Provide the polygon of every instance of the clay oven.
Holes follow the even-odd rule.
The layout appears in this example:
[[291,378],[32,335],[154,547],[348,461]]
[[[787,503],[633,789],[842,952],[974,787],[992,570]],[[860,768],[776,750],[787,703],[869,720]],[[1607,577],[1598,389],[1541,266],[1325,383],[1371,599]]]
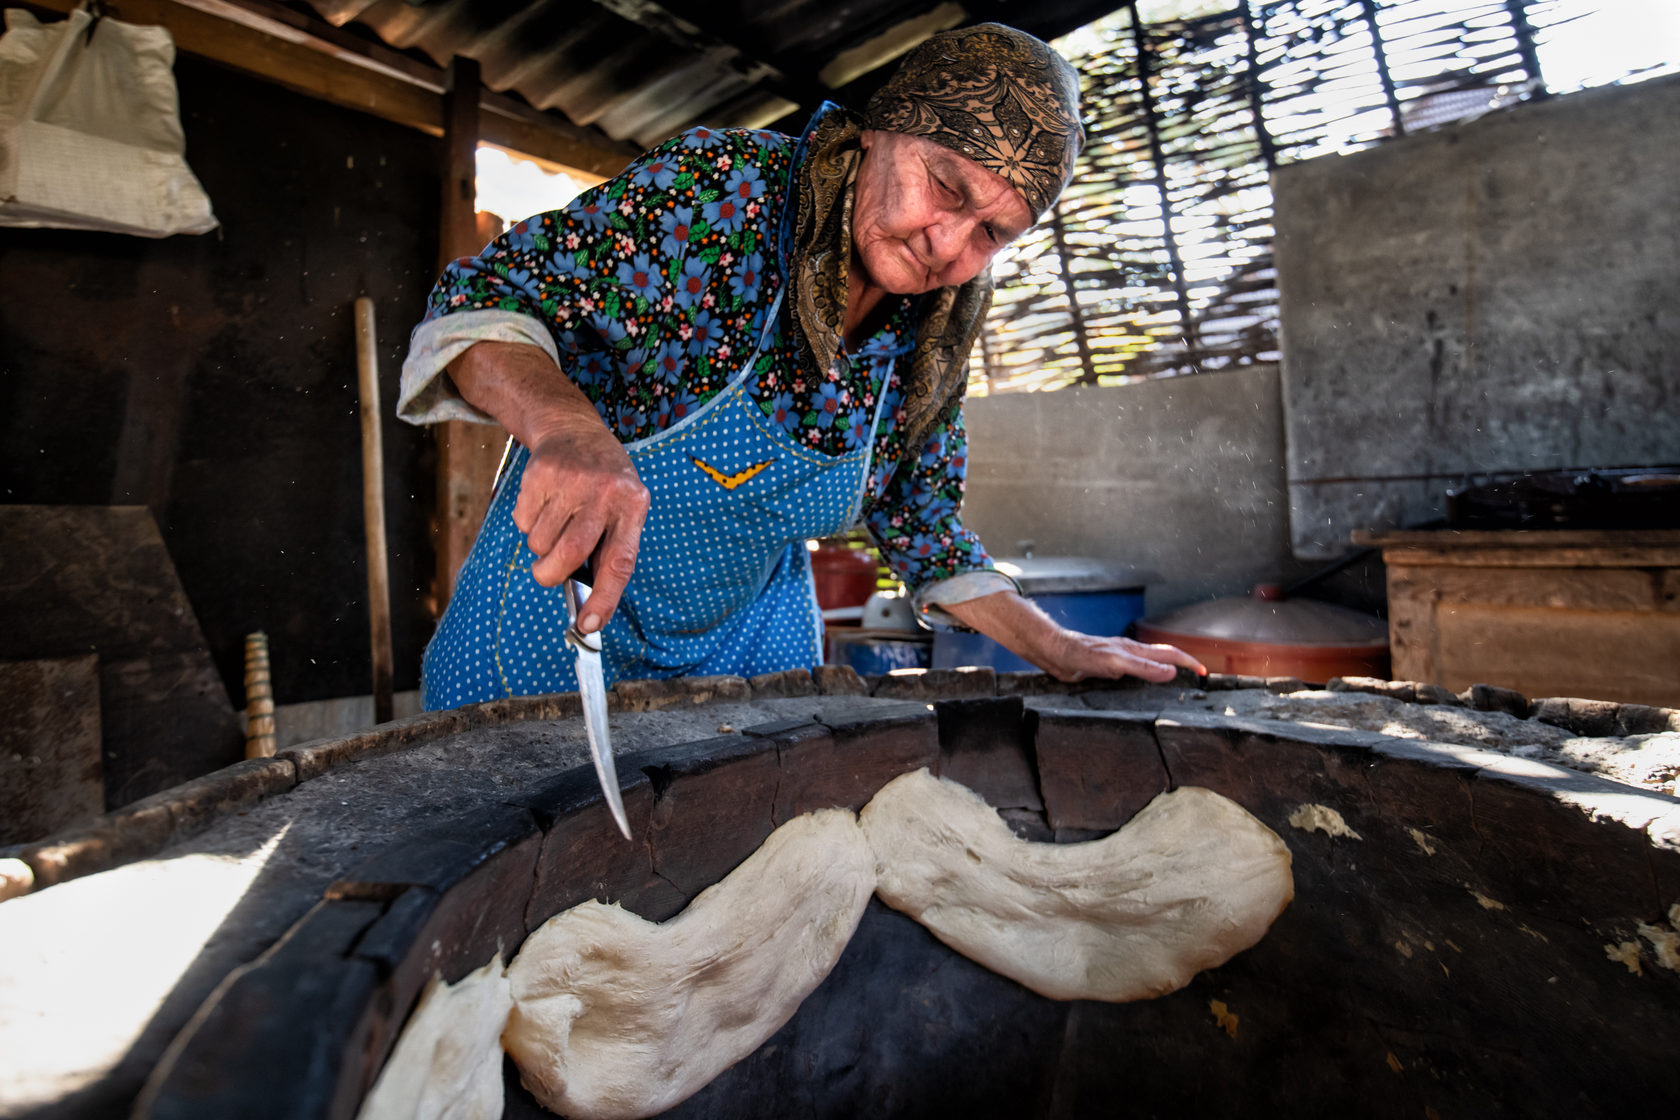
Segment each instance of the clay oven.
[[[514,700],[431,716],[286,752],[296,788],[228,812],[189,845],[232,850],[239,827],[306,837],[283,872],[273,857],[239,905],[285,917],[260,955],[200,985],[208,993],[148,1073],[134,1116],[354,1116],[430,975],[453,981],[517,946],[550,915],[595,897],[662,921],[755,850],[776,824],[816,807],[861,807],[892,777],[924,766],[980,792],[1023,837],[1073,843],[1115,830],[1162,790],[1199,785],[1229,796],[1282,836],[1293,853],[1296,897],[1260,944],[1165,998],[1120,1004],[1049,1001],[952,952],[916,923],[874,901],[835,969],[771,1041],[668,1114],[681,1117],[824,1116],[1358,1115],[1362,1116],[1607,1115],[1675,1106],[1673,1056],[1680,1047],[1680,983],[1669,907],[1680,901],[1680,799],[1505,754],[1348,730],[1230,716],[1217,688],[1266,685],[1233,677],[1174,687],[1069,689],[1042,678],[982,671],[863,682],[838,672],[620,687],[614,736],[644,747],[618,761],[635,842],[618,837],[584,756],[572,696]],[[508,1066],[506,1117],[544,1117]]]

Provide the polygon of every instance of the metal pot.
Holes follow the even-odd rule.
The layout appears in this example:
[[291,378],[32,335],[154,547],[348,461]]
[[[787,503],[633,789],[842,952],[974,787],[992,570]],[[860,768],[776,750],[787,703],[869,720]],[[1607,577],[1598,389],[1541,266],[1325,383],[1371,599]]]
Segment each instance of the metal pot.
[[1285,599],[1278,584],[1259,584],[1250,597],[1228,597],[1190,606],[1137,624],[1136,633],[1141,641],[1172,644],[1196,656],[1213,672],[1260,676],[1291,676],[1319,684],[1337,676],[1371,676],[1387,679],[1390,671],[1388,632],[1385,620],[1339,606],[1308,599]]

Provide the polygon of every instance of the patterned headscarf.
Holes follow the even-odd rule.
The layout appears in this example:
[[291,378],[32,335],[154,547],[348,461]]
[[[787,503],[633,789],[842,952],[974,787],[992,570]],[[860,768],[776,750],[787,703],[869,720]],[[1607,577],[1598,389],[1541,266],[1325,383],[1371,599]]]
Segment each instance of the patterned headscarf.
[[[1037,38],[998,24],[983,24],[933,35],[909,54],[897,74],[869,101],[867,118],[834,106],[825,106],[805,141],[805,155],[795,172],[797,196],[788,262],[793,310],[809,363],[818,371],[832,368],[841,346],[851,242],[853,188],[863,153],[859,139],[865,127],[921,135],[955,151],[1005,178],[1021,192],[1036,216],[1046,211],[1067,183],[1084,137],[1078,121],[1078,80],[1069,64]],[[991,277],[988,271],[961,286],[941,288],[922,296],[910,368],[901,372],[905,418],[901,427],[907,452],[914,455],[961,401],[966,384],[968,357],[991,301]]]
[[1066,186],[1085,137],[1079,121],[1079,85],[1074,69],[1045,43],[1025,33],[993,22],[935,34],[910,53],[894,76],[869,101],[865,115],[868,128],[923,136],[964,156],[1004,178],[1024,196],[1036,217],[1043,214]]

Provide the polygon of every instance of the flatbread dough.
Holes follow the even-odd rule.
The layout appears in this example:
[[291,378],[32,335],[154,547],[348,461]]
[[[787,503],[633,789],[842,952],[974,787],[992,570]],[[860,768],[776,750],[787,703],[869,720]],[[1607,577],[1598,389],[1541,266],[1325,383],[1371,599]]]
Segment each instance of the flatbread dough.
[[655,925],[614,905],[587,902],[552,918],[529,937],[509,969],[516,1006],[503,1040],[527,1087],[547,1107],[575,1120],[625,1120],[654,1115],[682,1101],[770,1038],[829,972],[853,934],[875,886],[874,858],[852,812],[826,810],[793,819],[772,833],[760,849],[671,920]]
[[499,952],[492,961],[451,986],[435,974],[423,993],[358,1115],[358,1120],[499,1120],[503,1111],[502,1052],[499,1040],[514,1005],[509,984]]
[[1100,840],[1074,844],[1029,843],[1016,837],[989,804],[971,791],[924,769],[889,782],[864,809],[860,821],[877,858],[878,894],[885,903],[918,920],[951,948],[1049,998],[1124,1001],[1163,995],[1258,942],[1293,896],[1290,852],[1278,836],[1235,803],[1208,790],[1190,787],[1159,795],[1121,830]]

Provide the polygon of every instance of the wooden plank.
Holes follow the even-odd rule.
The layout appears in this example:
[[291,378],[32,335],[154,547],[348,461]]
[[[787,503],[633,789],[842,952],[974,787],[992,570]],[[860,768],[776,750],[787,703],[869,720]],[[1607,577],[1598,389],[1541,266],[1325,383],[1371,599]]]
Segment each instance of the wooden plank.
[[[433,536],[437,562],[433,583],[433,596],[439,616],[448,603],[457,576],[489,508],[495,473],[509,436],[501,427],[453,420],[433,427],[438,443],[438,507],[434,513]],[[482,116],[479,110],[481,88],[478,63],[458,57],[451,64],[449,89],[445,96],[446,117],[445,156],[440,204],[440,269],[458,257],[476,254],[483,246],[478,236],[476,212],[476,153]]]
[[0,660],[30,660],[98,652],[106,808],[113,808],[240,760],[244,749],[238,721],[152,515],[143,507],[0,506],[0,656]]
[[1353,544],[1381,548],[1386,565],[1451,565],[1485,567],[1680,567],[1680,530],[1612,531],[1453,531],[1353,532]]
[[1462,604],[1436,608],[1435,682],[1459,692],[1473,683],[1486,683],[1514,689],[1531,697],[1566,696],[1668,707],[1680,706],[1680,615],[1665,614],[1502,607],[1482,604]]
[[509,149],[521,155],[531,157],[551,170],[577,170],[603,177],[615,175],[641,153],[637,145],[613,142],[597,131],[586,129],[559,118],[554,114],[538,110],[513,97],[485,89],[480,95],[480,138],[482,142]]
[[0,844],[24,843],[98,818],[105,809],[97,654],[0,664]]
[[[180,51],[222,64],[309,96],[439,136],[443,135],[445,71],[283,7],[254,0],[123,0],[119,17],[129,23],[166,26]],[[487,113],[484,140],[557,164],[605,175],[616,174],[639,150],[503,95],[481,90],[481,101]],[[80,0],[29,0],[33,6],[64,14],[78,5]]]
[[1507,549],[1586,549],[1631,547],[1680,548],[1680,530],[1441,530],[1355,531],[1350,535],[1354,544],[1367,547],[1415,547],[1429,549],[1484,548]]
[[1527,567],[1553,568],[1568,567],[1594,568],[1613,567],[1638,568],[1680,568],[1680,548],[1630,547],[1588,549],[1563,547],[1547,550],[1532,548],[1425,549],[1389,548],[1383,551],[1384,563],[1390,566],[1446,566],[1513,569]]
[[1437,684],[1435,644],[1437,633],[1435,621],[1435,598],[1432,587],[1425,582],[1408,580],[1402,577],[1399,569],[1390,568],[1387,589],[1391,667],[1393,679]]
[[373,695],[376,723],[385,723],[393,719],[393,656],[389,576],[384,497],[384,478],[381,425],[383,417],[378,377],[378,353],[373,299],[364,296],[355,300],[354,309],[359,388],[363,479],[363,510],[366,553]]
[[1664,571],[1639,568],[1475,568],[1453,565],[1397,565],[1389,569],[1390,595],[1406,594],[1415,588],[1443,603],[1478,603],[1498,606],[1620,611],[1647,611],[1663,609]]

